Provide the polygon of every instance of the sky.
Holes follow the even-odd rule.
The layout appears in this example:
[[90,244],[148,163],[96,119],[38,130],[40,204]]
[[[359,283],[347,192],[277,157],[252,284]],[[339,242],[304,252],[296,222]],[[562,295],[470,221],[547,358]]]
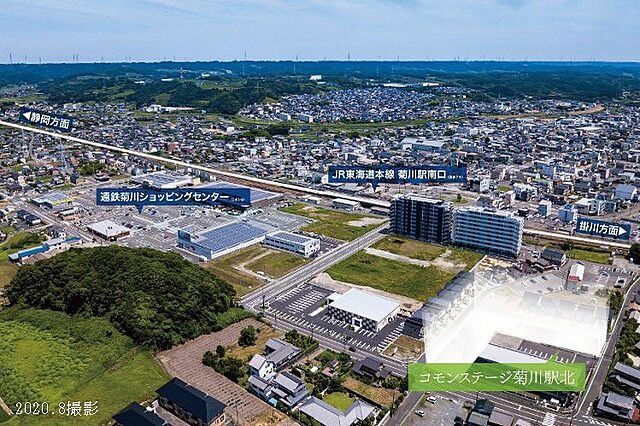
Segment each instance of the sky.
[[249,60],[347,60],[452,60],[569,60],[640,61],[640,1],[636,0],[105,0],[0,0],[0,63],[19,62],[58,62],[71,62],[74,54],[82,62],[106,61],[213,60],[242,60],[245,56]]

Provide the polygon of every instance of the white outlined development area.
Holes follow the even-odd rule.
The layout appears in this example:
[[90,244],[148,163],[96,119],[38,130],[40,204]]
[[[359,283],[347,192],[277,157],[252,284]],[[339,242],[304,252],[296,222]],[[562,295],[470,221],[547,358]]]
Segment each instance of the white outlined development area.
[[[478,269],[472,274],[471,281],[459,299],[446,310],[437,310],[437,306],[426,304],[420,313],[424,320],[425,362],[462,363],[471,363],[487,351],[488,345],[496,334],[516,337],[596,357],[600,355],[607,338],[608,304],[606,297],[598,287],[584,288],[577,292],[564,289],[564,277],[548,274],[543,279],[531,280],[531,276],[520,278],[513,276],[504,271]],[[493,354],[497,362],[523,362],[522,352],[504,350],[499,354]],[[549,359],[553,353],[530,353],[531,358]],[[560,363],[571,360],[559,359]]]

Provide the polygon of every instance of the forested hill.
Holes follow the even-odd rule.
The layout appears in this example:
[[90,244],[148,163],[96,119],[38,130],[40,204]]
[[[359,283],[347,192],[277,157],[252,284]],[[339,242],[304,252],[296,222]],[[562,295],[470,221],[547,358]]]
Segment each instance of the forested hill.
[[226,323],[230,308],[234,305],[235,292],[227,282],[219,279],[210,272],[185,260],[177,254],[143,248],[135,249],[112,245],[104,247],[73,249],[34,264],[22,266],[7,289],[6,295],[12,305],[62,311],[71,315],[106,317],[123,332],[131,337],[138,343],[154,348],[167,348],[199,335],[222,328]]

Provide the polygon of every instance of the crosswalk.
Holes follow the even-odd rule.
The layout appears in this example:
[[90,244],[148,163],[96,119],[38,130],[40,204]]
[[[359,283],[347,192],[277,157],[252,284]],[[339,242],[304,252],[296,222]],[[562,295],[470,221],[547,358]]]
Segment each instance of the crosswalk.
[[547,412],[544,417],[542,421],[542,425],[545,426],[555,426],[556,416],[557,415],[549,412]]
[[583,415],[582,417],[584,422],[588,422],[590,424],[600,426],[615,426],[615,425],[606,421]]

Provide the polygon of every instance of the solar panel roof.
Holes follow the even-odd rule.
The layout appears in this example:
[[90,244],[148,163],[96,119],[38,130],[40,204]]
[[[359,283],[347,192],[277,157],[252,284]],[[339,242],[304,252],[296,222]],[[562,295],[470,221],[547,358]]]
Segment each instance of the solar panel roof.
[[235,246],[255,239],[266,235],[270,230],[241,221],[228,224],[200,233],[197,238],[196,243],[210,250],[214,253],[222,251]]

